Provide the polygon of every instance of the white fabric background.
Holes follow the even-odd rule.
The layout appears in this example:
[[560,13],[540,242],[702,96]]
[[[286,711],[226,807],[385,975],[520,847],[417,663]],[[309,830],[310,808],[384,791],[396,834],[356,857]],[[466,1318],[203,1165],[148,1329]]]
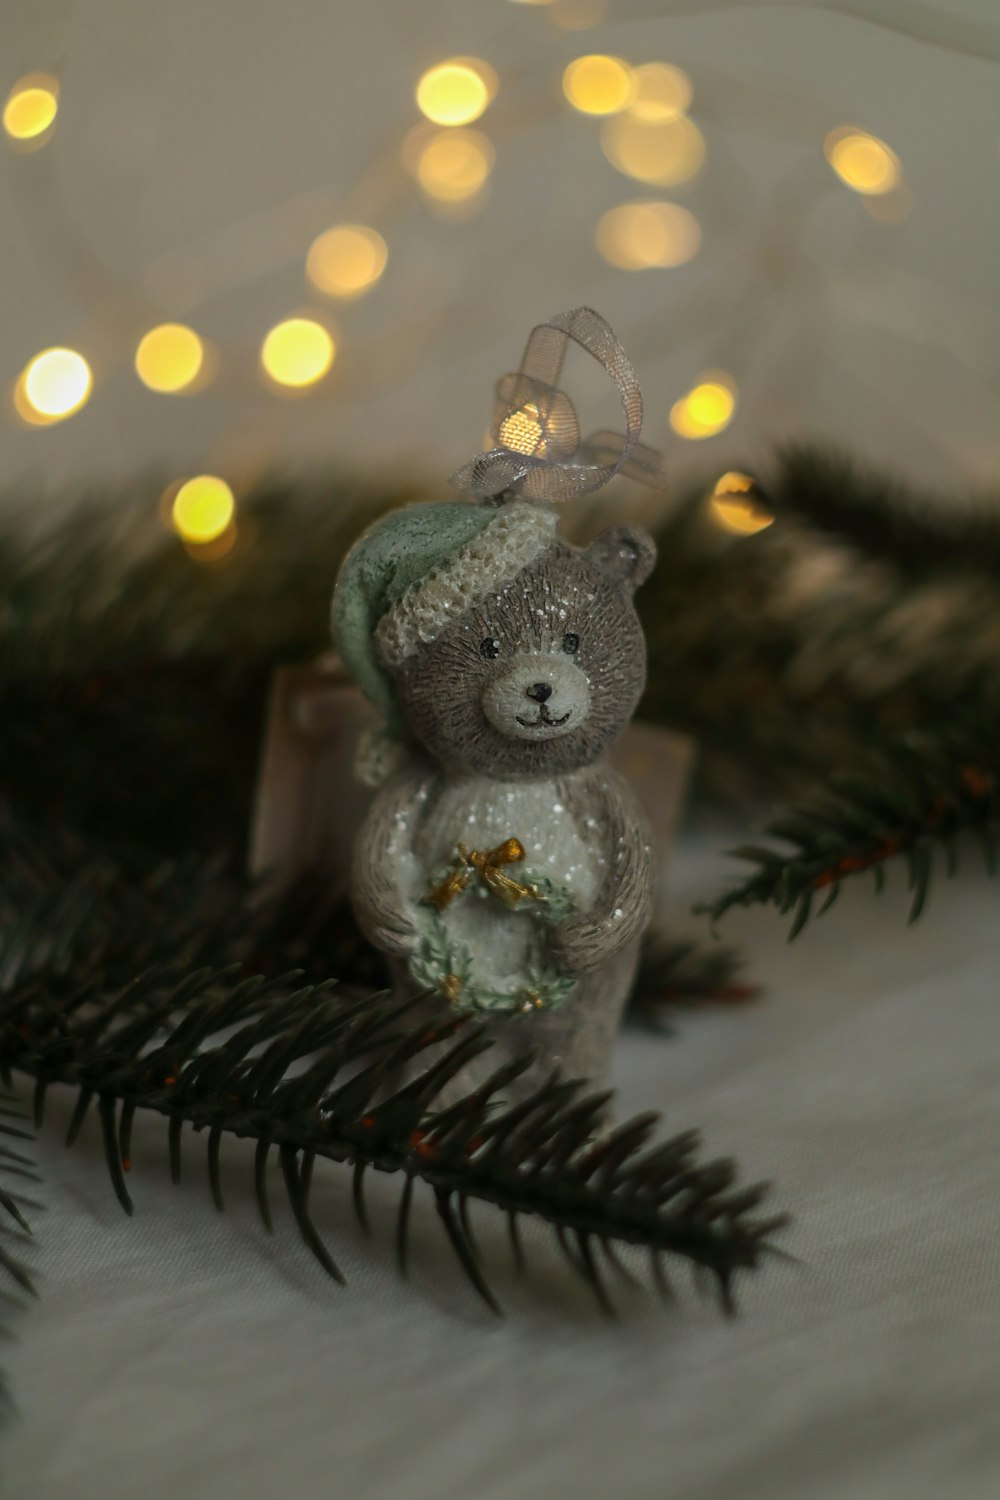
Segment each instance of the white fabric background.
[[[53,68],[62,80],[58,130],[40,154],[0,153],[0,383],[0,490],[28,491],[54,510],[62,496],[153,471],[164,479],[215,472],[242,488],[253,473],[310,466],[409,471],[439,483],[475,453],[492,408],[493,382],[516,365],[531,325],[566,307],[592,305],[613,324],[642,378],[646,441],[664,449],[672,483],[760,465],[788,438],[825,437],[900,474],[956,496],[996,482],[1000,92],[996,63],[897,34],[871,20],[919,21],[913,0],[878,0],[837,15],[811,3],[608,0],[604,22],[586,31],[558,31],[542,7],[497,0],[302,0],[249,4],[244,0],[3,0],[3,94],[23,71]],[[615,171],[599,149],[599,125],[560,103],[559,78],[569,60],[590,51],[675,63],[693,78],[693,117],[707,140],[706,167],[690,185],[650,190]],[[364,168],[419,119],[412,92],[423,69],[452,55],[485,57],[500,73],[500,94],[480,123],[498,153],[488,200],[479,216],[457,224],[431,213],[405,180],[397,196],[392,168],[364,187]],[[389,241],[388,271],[369,297],[330,309],[342,335],[332,376],[303,400],[276,399],[255,375],[260,339],[277,320],[322,302],[303,282],[304,257],[315,234],[344,218],[371,220]],[[703,227],[702,249],[687,266],[636,273],[609,267],[594,246],[594,225],[610,207],[650,195],[684,203]],[[914,210],[901,224],[879,224],[827,168],[821,145],[828,130],[851,122],[877,134],[900,155]],[[73,420],[31,431],[12,421],[6,389],[41,348],[70,343],[94,365],[95,397]],[[189,322],[220,349],[220,377],[197,397],[154,397],[135,378],[131,360],[140,335],[165,317]],[[710,443],[680,440],[668,425],[669,408],[705,370],[723,367],[740,385],[733,423]],[[997,27],[997,0],[932,0],[953,43],[968,23]]]
[[[986,1500],[1000,1491],[1000,1193],[1000,1015],[996,979],[996,889],[978,875],[970,852],[966,876],[938,884],[921,924],[907,931],[901,871],[881,899],[859,886],[789,948],[773,914],[737,914],[724,934],[743,943],[766,995],[752,1006],[681,1015],[673,1041],[628,1032],[619,1049],[623,1108],[661,1107],[671,1130],[702,1124],[712,1152],[736,1154],[746,1175],[774,1178],[776,1201],[796,1215],[785,1243],[805,1264],[776,1263],[741,1288],[742,1317],[730,1324],[682,1283],[677,1309],[631,1297],[619,1326],[607,1326],[543,1240],[532,1240],[534,1271],[517,1283],[487,1210],[477,1215],[509,1316],[496,1325],[453,1267],[429,1201],[418,1199],[412,1281],[397,1280],[390,1244],[390,1183],[374,1194],[375,1242],[369,1247],[349,1216],[344,1173],[317,1172],[316,1215],[351,1280],[346,1292],[328,1282],[299,1243],[286,1209],[270,1242],[255,1217],[245,1150],[226,1149],[227,1216],[213,1213],[197,1145],[190,1144],[184,1185],[169,1186],[162,1128],[143,1129],[135,1145],[135,1219],[122,1217],[107,1183],[94,1121],[72,1153],[60,1146],[58,1108],[38,1145],[49,1212],[39,1221],[42,1300],[19,1319],[20,1342],[1,1351],[22,1411],[0,1440],[5,1493],[34,1500],[224,1500],[247,1497],[533,1500],[555,1495],[636,1500],[924,1500]],[[721,862],[689,842],[674,869],[677,912],[720,881]]]

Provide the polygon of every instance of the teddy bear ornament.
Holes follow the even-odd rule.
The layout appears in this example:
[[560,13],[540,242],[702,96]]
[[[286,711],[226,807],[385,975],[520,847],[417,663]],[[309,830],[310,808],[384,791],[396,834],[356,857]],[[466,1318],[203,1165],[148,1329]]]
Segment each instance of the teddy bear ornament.
[[[604,762],[607,751],[631,720],[645,683],[645,643],[632,598],[656,560],[653,541],[638,525],[616,525],[583,550],[560,539],[556,504],[596,490],[620,471],[656,483],[657,457],[638,443],[643,406],[635,374],[609,324],[589,308],[577,308],[533,329],[519,371],[500,380],[492,434],[495,445],[452,476],[452,484],[475,499],[413,505],[390,514],[362,535],[343,563],[333,598],[333,638],[346,665],[385,720],[385,730],[360,755],[359,775],[377,788],[354,848],[351,900],[363,932],[386,955],[399,993],[425,993],[430,1016],[456,1010],[476,1013],[495,1045],[450,1084],[446,1097],[457,1098],[508,1059],[530,1052],[535,1064],[510,1086],[511,1098],[537,1088],[540,1071],[603,1079],[653,903],[651,831],[627,783]],[[617,387],[625,417],[624,437],[602,432],[582,443],[573,405],[557,383],[571,342],[596,359]]]

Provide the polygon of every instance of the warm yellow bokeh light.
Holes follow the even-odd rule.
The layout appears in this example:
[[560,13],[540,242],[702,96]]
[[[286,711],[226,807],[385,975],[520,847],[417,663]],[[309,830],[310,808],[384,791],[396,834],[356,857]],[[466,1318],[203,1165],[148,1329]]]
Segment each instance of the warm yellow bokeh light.
[[473,197],[484,185],[493,167],[494,153],[488,137],[476,130],[447,130],[433,134],[421,148],[415,164],[416,175],[423,190],[432,198],[443,202],[454,203]]
[[685,116],[659,121],[638,120],[629,113],[606,121],[601,131],[601,146],[607,158],[619,171],[640,181],[661,186],[673,186],[691,180],[701,168],[705,155],[705,142],[697,126]]
[[597,25],[606,18],[607,10],[607,0],[557,0],[546,13],[546,18],[552,26],[560,30],[571,31],[585,30]]
[[233,519],[235,507],[233,492],[225,481],[215,476],[202,475],[184,482],[177,492],[171,507],[171,522],[178,535],[186,542],[201,544],[210,542],[224,534]]
[[202,566],[220,563],[234,550],[239,534],[239,530],[234,518],[222,533],[205,542],[184,541],[185,549],[191,559]]
[[660,62],[651,62],[632,69],[633,93],[628,112],[635,118],[648,122],[662,122],[675,119],[687,110],[693,100],[693,88],[689,77],[680,68]]
[[887,144],[874,136],[850,126],[845,126],[833,131],[825,138],[824,151],[830,166],[846,185],[863,195],[880,195],[888,193],[897,187],[902,178],[902,168],[898,157]]
[[47,75],[28,75],[17,82],[8,96],[3,113],[3,125],[8,134],[17,141],[30,142],[48,131],[55,121],[58,109],[58,82]]
[[264,370],[279,385],[295,388],[302,388],[318,382],[330,369],[336,353],[333,337],[325,327],[312,319],[298,317],[283,321],[270,330],[262,344],[261,359]]
[[486,62],[471,58],[453,58],[430,69],[421,76],[416,89],[416,101],[424,116],[435,124],[455,127],[471,123],[483,114],[496,90],[496,73]]
[[871,217],[882,224],[899,224],[913,212],[913,196],[905,180],[901,180],[892,190],[885,194],[864,196],[863,207]]
[[726,530],[739,535],[751,535],[763,530],[773,524],[775,517],[754,498],[755,485],[751,476],[735,471],[730,471],[719,478],[710,497],[710,508],[713,519]]
[[544,452],[546,445],[543,425],[537,405],[533,402],[529,402],[522,408],[510,413],[501,423],[498,434],[499,440],[502,445],[518,453],[529,455],[539,455]]
[[306,265],[307,274],[316,287],[329,295],[347,299],[357,298],[374,286],[381,276],[387,263],[388,249],[384,238],[375,229],[359,224],[346,224],[334,227],[320,235],[313,243],[308,253]]
[[160,393],[178,393],[191,386],[202,369],[205,353],[201,338],[190,328],[183,324],[167,323],[155,327],[144,335],[136,349],[135,368],[140,378],[147,387]]
[[711,437],[724,430],[729,423],[735,410],[737,393],[735,382],[724,372],[712,371],[703,375],[695,386],[671,408],[670,423],[676,433],[685,438],[695,440]]
[[583,113],[591,115],[610,115],[622,110],[629,104],[633,92],[632,71],[622,59],[605,55],[593,54],[577,58],[565,68],[562,79],[562,87],[566,98],[573,107]]
[[676,267],[692,259],[700,245],[701,231],[695,216],[681,206],[667,202],[642,201],[620,205],[604,214],[598,223],[595,236],[599,252],[611,264],[625,270],[638,270],[657,267]]
[[57,347],[46,350],[35,356],[21,373],[16,386],[14,398],[16,408],[23,419],[36,425],[44,425],[70,417],[86,403],[92,390],[92,374],[87,361],[75,350]]

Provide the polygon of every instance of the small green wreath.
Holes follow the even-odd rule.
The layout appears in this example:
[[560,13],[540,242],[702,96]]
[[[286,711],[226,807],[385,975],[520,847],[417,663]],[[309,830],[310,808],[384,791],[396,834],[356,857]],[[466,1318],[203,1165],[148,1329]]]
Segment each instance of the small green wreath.
[[477,879],[481,889],[474,894],[494,896],[510,909],[522,910],[528,917],[554,927],[567,919],[576,909],[566,889],[529,870],[519,871],[517,881],[504,873],[502,866],[523,860],[525,851],[517,840],[512,839],[488,852],[470,851],[458,844],[454,862],[437,873],[421,903],[421,935],[410,961],[410,973],[421,987],[437,989],[456,1009],[481,1012],[524,1013],[559,1007],[575,987],[576,979],[544,964],[529,970],[515,989],[507,992],[482,985],[476,979],[471,951],[467,944],[448,934],[443,912],[453,899],[460,898]]

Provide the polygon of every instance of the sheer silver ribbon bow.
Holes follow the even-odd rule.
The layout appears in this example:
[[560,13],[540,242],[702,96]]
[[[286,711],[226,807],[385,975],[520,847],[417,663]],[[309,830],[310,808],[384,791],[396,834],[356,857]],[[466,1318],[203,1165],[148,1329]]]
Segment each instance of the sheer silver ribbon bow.
[[[496,446],[473,459],[450,477],[452,486],[486,499],[507,491],[537,500],[559,502],[598,490],[620,471],[653,486],[662,483],[659,453],[639,442],[643,412],[642,396],[635,371],[609,324],[591,308],[580,307],[555,316],[531,330],[519,371],[500,378],[491,435]],[[576,411],[570,398],[558,386],[570,342],[577,344],[600,364],[617,388],[625,419],[625,434],[601,431],[582,441]]]

